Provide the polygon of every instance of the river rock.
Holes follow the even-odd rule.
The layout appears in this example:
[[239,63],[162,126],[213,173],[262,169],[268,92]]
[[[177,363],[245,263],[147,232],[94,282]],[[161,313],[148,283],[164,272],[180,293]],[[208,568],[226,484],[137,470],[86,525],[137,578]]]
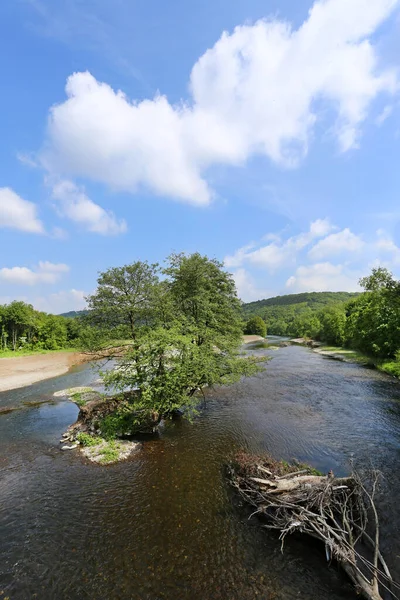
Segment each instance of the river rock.
[[70,450],[74,449],[78,447],[78,444],[73,444],[69,446],[67,445],[61,447],[61,450]]

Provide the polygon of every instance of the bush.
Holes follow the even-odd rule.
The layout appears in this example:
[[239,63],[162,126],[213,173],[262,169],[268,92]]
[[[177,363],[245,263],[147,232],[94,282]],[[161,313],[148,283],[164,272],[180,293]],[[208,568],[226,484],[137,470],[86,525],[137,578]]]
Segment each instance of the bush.
[[395,358],[395,360],[382,363],[379,368],[386,373],[395,377],[400,378],[400,351],[397,351]]
[[261,317],[257,315],[249,319],[246,324],[244,331],[245,334],[253,335],[257,335],[261,336],[265,338],[267,333],[266,323]]
[[80,432],[76,437],[76,440],[82,445],[87,447],[88,446],[95,446],[99,444],[101,440],[84,432]]

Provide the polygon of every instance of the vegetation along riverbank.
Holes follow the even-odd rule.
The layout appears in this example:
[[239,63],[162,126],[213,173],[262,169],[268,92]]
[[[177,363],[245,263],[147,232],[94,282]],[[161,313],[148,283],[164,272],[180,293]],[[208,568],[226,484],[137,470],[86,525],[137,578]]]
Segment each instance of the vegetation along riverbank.
[[88,298],[89,311],[85,317],[80,335],[80,343],[87,356],[113,362],[113,369],[100,372],[108,396],[95,398],[79,397],[80,411],[77,422],[67,433],[68,441],[88,446],[155,431],[162,420],[169,419],[181,413],[190,419],[196,412],[202,388],[218,384],[228,384],[258,372],[260,359],[242,355],[240,351],[243,339],[240,305],[232,276],[224,270],[219,262],[196,253],[188,256],[183,254],[169,256],[166,269],[140,261],[118,268],[112,268],[100,274],[96,291]]
[[375,268],[370,275],[361,279],[360,283],[365,291],[359,294],[338,293],[326,292],[291,295],[273,298],[243,305],[242,312],[246,328],[254,317],[260,317],[265,323],[269,334],[288,336],[292,338],[302,338],[321,341],[328,346],[318,350],[334,357],[375,366],[380,370],[393,376],[400,377],[400,284],[386,268]]

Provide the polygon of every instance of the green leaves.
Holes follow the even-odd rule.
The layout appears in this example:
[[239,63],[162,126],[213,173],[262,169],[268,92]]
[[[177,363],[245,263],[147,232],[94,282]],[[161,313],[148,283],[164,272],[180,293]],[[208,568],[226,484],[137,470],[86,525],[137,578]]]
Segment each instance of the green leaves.
[[265,322],[260,316],[256,315],[256,316],[250,318],[247,322],[245,326],[244,333],[251,335],[257,335],[261,336],[265,338],[267,333],[267,328]]
[[[194,395],[205,386],[231,383],[243,376],[255,373],[259,368],[255,361],[239,356],[238,351],[241,341],[240,307],[233,280],[219,262],[196,253],[192,255],[176,254],[171,256],[159,280],[157,266],[138,262],[100,274],[97,291],[88,300],[91,310],[86,320],[96,326],[83,330],[84,345],[94,351],[99,350],[106,356],[118,357],[116,369],[103,374],[106,388],[119,392],[130,392],[128,404],[125,400],[121,403],[121,415],[114,415],[119,423],[126,420],[126,410],[133,418],[145,421],[151,419],[155,422],[183,408],[188,416],[194,414],[197,401]],[[123,334],[131,339],[125,346],[121,339]],[[104,427],[111,426],[111,416]]]
[[21,348],[25,350],[33,350],[37,349],[54,350],[72,346],[76,341],[80,333],[81,323],[79,319],[70,319],[37,311],[30,305],[20,301],[15,301],[0,307],[0,351],[10,348],[16,352]]

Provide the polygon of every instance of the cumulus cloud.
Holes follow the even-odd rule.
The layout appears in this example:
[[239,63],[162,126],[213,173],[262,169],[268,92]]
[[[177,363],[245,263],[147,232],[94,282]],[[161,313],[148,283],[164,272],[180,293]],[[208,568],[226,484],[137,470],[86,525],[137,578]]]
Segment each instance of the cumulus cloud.
[[70,290],[65,290],[54,293],[47,296],[37,297],[32,300],[32,303],[37,310],[42,310],[42,311],[54,314],[58,314],[66,312],[82,310],[86,308],[86,304],[85,297],[89,294],[81,290],[72,289]]
[[68,265],[60,263],[58,264],[54,264],[48,261],[40,262],[35,269],[17,266],[10,268],[5,267],[0,269],[0,281],[1,281],[11,284],[32,286],[38,284],[52,284],[58,281],[63,274],[69,271]]
[[124,93],[96,80],[90,73],[75,73],[67,79],[65,102],[52,107],[49,117],[47,142],[41,161],[49,171],[64,176],[82,176],[108,185],[112,188],[133,192],[143,185],[154,193],[198,205],[208,205],[213,195],[205,178],[207,168],[216,164],[240,165],[253,155],[263,155],[279,165],[294,167],[306,154],[318,120],[321,124],[327,113],[335,115],[334,122],[324,122],[325,129],[334,133],[342,152],[358,146],[363,121],[367,118],[372,103],[381,93],[394,94],[398,87],[397,72],[379,65],[376,48],[369,38],[399,4],[399,0],[321,0],[313,5],[305,22],[296,30],[287,22],[271,19],[236,27],[232,33],[224,32],[214,46],[203,54],[193,67],[190,79],[190,100],[173,105],[162,95],[140,101],[129,99]]
[[44,234],[44,228],[42,223],[37,216],[37,206],[33,203],[23,199],[10,188],[4,187],[0,189],[0,227],[15,229],[26,232],[40,234]]
[[[339,231],[328,219],[319,219],[310,224],[308,231],[285,239],[280,235],[270,233],[263,237],[260,243],[254,242],[237,250],[234,254],[225,258],[225,266],[232,270],[240,296],[245,302],[285,293],[294,293],[306,291],[353,291],[359,289],[358,282],[360,278],[368,273],[373,267],[384,266],[398,274],[400,265],[400,248],[385,229],[378,230],[375,235],[357,235],[348,228]],[[268,286],[268,277],[265,273],[274,274],[274,291]],[[272,240],[268,245],[260,245],[265,239]]]
[[334,265],[328,261],[323,263],[318,263],[308,266],[301,266],[297,268],[296,273],[287,280],[286,287],[290,293],[317,291],[315,292],[330,291],[357,291],[359,288],[358,284],[359,274],[349,271],[346,266],[341,264]]
[[349,228],[346,228],[339,232],[331,234],[316,243],[309,251],[309,257],[313,260],[319,260],[342,254],[357,252],[363,249],[364,243],[361,237],[351,232]]
[[258,287],[253,277],[245,270],[245,269],[241,268],[234,272],[233,271],[233,276],[237,290],[238,296],[241,300],[245,302],[249,302],[268,297],[272,296],[273,292],[269,289]]
[[86,194],[83,188],[68,180],[60,180],[52,184],[52,198],[57,201],[57,207],[61,215],[66,217],[84,226],[90,231],[105,235],[115,235],[123,233],[127,230],[126,222],[122,219],[117,219],[111,211],[107,211],[91,200]]
[[376,243],[376,248],[379,254],[387,260],[394,266],[400,265],[400,249],[390,237],[387,233],[383,231],[378,232],[379,237]]
[[292,264],[296,259],[298,252],[310,244],[314,240],[327,234],[333,227],[328,219],[318,219],[310,224],[309,231],[290,238],[283,242],[279,240],[274,236],[275,241],[255,249],[255,243],[239,249],[232,256],[226,256],[224,260],[225,264],[228,268],[238,268],[246,262],[252,265],[266,268],[272,271],[282,267]]

